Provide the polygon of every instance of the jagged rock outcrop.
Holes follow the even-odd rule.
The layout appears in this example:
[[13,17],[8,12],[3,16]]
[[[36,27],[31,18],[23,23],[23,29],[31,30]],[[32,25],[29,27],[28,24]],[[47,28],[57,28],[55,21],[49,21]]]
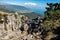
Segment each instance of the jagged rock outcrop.
[[[33,33],[35,34],[30,34],[28,33],[29,25],[28,26],[26,22],[28,18],[27,17],[23,15],[19,15],[16,11],[16,13],[9,13],[1,12],[2,16],[2,21],[3,21],[0,25],[0,40],[42,40],[40,36],[40,32],[36,33],[37,34]],[[23,23],[24,27],[23,25],[24,30],[22,31],[19,29],[19,27],[20,29]]]

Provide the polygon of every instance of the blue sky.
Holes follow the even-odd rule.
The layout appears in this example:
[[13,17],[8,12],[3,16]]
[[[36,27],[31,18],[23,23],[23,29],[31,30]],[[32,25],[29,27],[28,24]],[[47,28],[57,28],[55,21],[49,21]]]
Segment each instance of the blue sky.
[[[47,6],[46,3],[56,3],[57,2],[57,3],[60,3],[60,0],[0,0],[0,2],[9,3],[9,4],[21,5],[29,8],[32,9],[38,12],[39,11],[40,12],[41,11],[41,13],[43,13],[42,11],[44,11],[46,6]],[[35,10],[36,9],[36,10]],[[39,10],[40,10],[40,11]],[[42,11],[41,11],[42,10]]]

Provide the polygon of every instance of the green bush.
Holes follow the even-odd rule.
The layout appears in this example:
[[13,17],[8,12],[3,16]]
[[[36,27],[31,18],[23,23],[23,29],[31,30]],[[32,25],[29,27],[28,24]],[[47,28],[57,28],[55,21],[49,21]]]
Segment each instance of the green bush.
[[58,25],[51,20],[50,21],[46,20],[43,24],[43,28],[47,31],[53,31],[54,28],[55,30],[57,26]]

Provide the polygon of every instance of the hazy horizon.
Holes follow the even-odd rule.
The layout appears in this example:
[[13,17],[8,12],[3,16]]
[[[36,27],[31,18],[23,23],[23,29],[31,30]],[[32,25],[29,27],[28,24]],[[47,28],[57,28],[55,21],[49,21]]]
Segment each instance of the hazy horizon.
[[46,5],[47,7],[46,3],[60,3],[60,0],[0,0],[0,2],[2,2],[11,4],[24,6],[31,9],[32,11],[43,14],[45,10]]

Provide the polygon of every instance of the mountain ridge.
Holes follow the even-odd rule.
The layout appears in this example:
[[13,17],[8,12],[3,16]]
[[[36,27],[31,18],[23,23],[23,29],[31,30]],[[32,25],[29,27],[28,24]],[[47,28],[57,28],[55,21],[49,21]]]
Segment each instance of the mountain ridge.
[[14,11],[20,13],[28,13],[33,12],[27,8],[26,7],[17,5],[9,4],[0,3],[0,9],[2,9],[10,11]]

